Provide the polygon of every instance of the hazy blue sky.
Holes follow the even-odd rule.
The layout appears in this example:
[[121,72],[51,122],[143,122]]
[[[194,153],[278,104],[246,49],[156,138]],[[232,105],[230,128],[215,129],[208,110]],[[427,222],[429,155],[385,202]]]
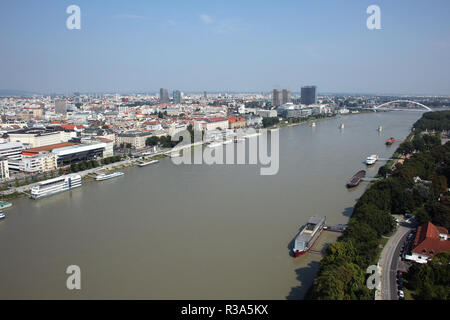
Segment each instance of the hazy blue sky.
[[[297,0],[287,1],[242,0],[172,1],[142,0],[84,0],[80,1],[48,0],[42,1],[0,0],[0,88],[42,92],[155,91],[162,87],[187,91],[267,91],[273,88],[287,88],[298,92],[301,85],[316,84],[321,92],[334,92],[450,94],[450,0],[417,1],[413,0]],[[366,9],[371,3],[381,6],[382,30],[369,31],[366,27]],[[81,30],[67,30],[66,25],[66,8],[73,3],[80,6],[82,19]]]

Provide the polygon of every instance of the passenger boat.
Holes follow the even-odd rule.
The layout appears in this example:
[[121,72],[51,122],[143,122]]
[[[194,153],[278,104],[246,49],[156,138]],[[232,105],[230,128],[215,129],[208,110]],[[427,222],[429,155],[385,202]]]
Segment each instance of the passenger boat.
[[0,210],[0,220],[2,220],[6,218],[6,215],[2,212]]
[[316,216],[312,216],[308,221],[301,231],[297,236],[294,241],[293,253],[295,257],[299,257],[307,252],[312,248],[314,244],[321,234],[324,229],[326,217]]
[[82,185],[81,176],[77,174],[68,175],[40,182],[36,186],[31,189],[30,197],[33,199],[38,199],[49,196],[79,187]]
[[366,173],[366,171],[364,170],[360,170],[362,171],[357,172],[347,184],[347,188],[352,188],[358,186],[363,178],[365,177]]
[[100,181],[114,178],[120,176],[124,175],[124,173],[122,172],[113,172],[115,173],[107,174],[99,174],[95,177],[96,181]]
[[379,158],[378,155],[372,155],[368,157],[367,157],[365,162],[366,162],[367,165],[372,165],[376,163],[376,160],[377,162]]
[[153,161],[143,162],[138,164],[139,167],[142,167],[153,164],[160,162],[157,160],[151,160]]

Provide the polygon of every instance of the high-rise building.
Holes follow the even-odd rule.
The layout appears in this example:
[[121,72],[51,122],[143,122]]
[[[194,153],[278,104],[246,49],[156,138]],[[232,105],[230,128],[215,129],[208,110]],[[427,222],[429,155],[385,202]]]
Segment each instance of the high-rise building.
[[317,87],[315,86],[305,86],[301,88],[301,104],[308,105],[316,104],[317,102]]
[[275,107],[280,105],[280,92],[276,89],[274,89],[272,95],[272,106]]
[[60,114],[66,114],[67,112],[67,105],[66,100],[62,99],[58,99],[56,100],[55,101],[55,113]]
[[290,99],[291,92],[289,90],[285,89],[282,90],[281,104],[285,104],[289,102],[290,102],[291,98]]
[[161,88],[160,91],[160,103],[162,104],[166,104],[170,102],[168,92],[168,90],[164,88]]
[[203,95],[204,99],[207,99],[207,93],[208,92],[204,91],[204,97]]
[[175,90],[173,93],[173,103],[177,104],[181,104],[182,102],[182,96],[180,91],[179,90]]

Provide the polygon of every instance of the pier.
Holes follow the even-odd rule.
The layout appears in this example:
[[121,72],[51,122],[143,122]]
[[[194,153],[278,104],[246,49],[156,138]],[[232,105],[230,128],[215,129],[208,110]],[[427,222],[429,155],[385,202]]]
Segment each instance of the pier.
[[322,228],[326,231],[339,232],[344,232],[346,230],[347,226],[348,225],[343,224],[339,224],[337,225],[326,225]]

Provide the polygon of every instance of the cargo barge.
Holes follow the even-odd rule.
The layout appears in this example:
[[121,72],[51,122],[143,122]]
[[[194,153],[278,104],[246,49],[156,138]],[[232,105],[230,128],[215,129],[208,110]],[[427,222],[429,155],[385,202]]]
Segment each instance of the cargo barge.
[[362,171],[357,172],[347,184],[347,188],[352,188],[358,186],[363,178],[366,176],[366,171],[364,170],[360,170]]

